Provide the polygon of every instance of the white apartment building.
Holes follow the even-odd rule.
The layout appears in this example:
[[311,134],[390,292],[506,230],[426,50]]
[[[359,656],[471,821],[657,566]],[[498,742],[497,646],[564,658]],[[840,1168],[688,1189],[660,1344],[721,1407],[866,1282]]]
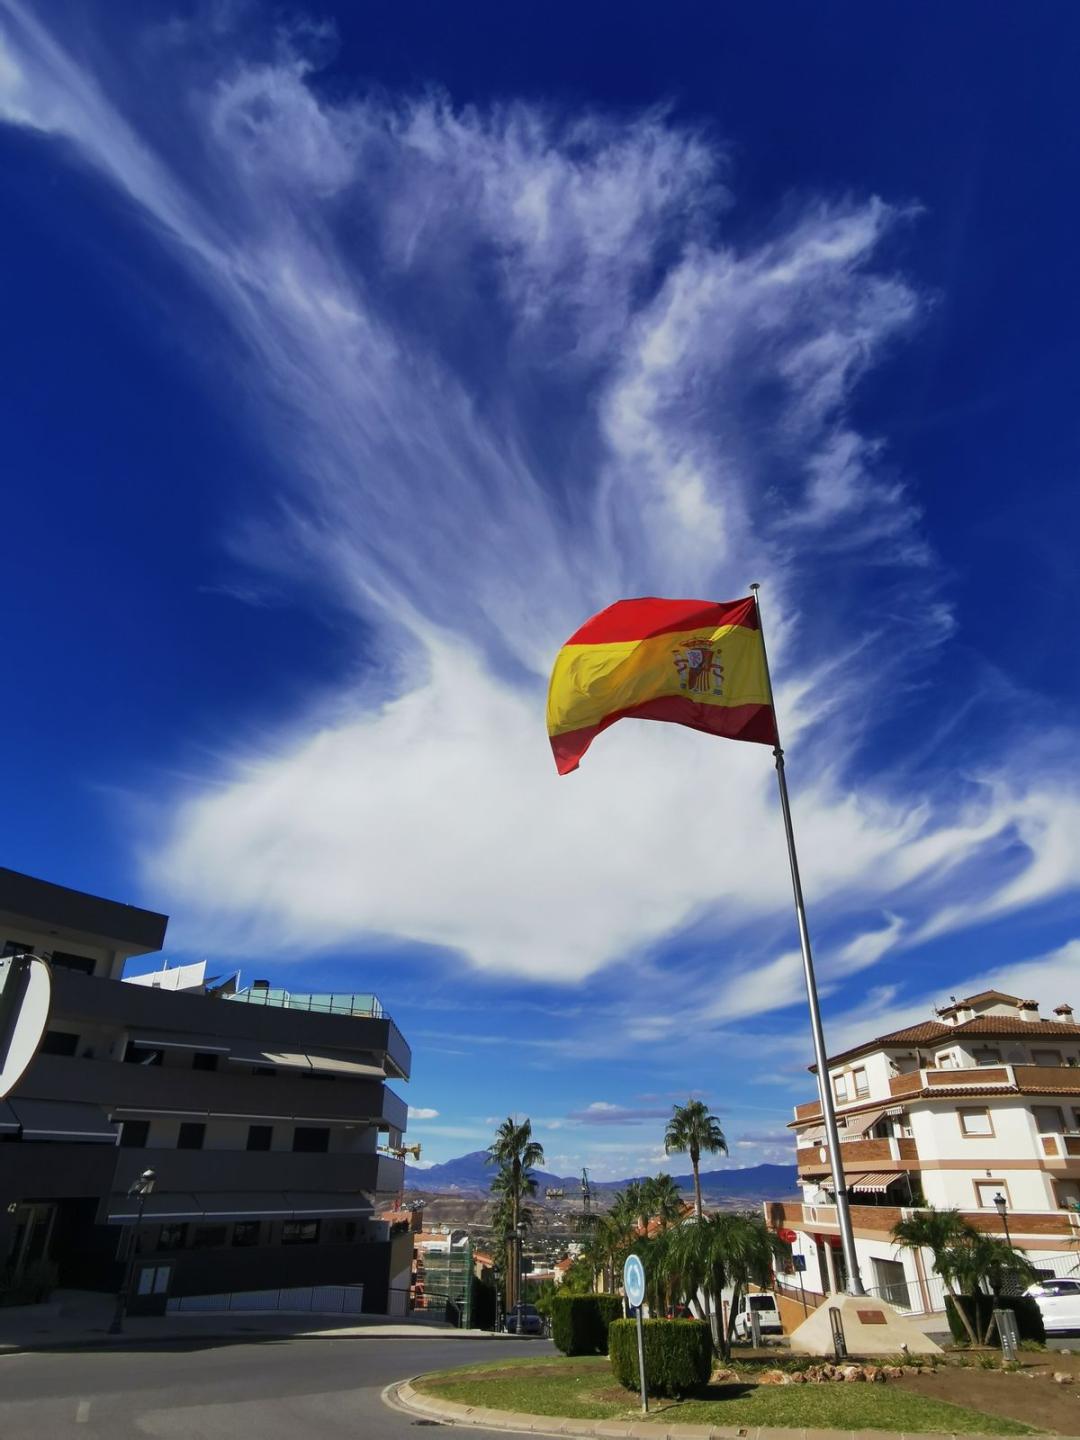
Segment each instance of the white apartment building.
[[[989,991],[950,1003],[936,1012],[936,1018],[871,1040],[829,1060],[828,1078],[837,1111],[843,1168],[862,1280],[868,1290],[916,1314],[943,1309],[943,1290],[929,1254],[899,1251],[890,1235],[896,1221],[918,1207],[955,1208],[975,1227],[1007,1238],[1049,1273],[1069,1273],[1080,1261],[1080,1077],[1080,1028],[1066,1004],[1044,1019],[1036,1001]],[[766,1204],[766,1216],[774,1229],[794,1232],[793,1257],[802,1256],[804,1268],[780,1277],[791,1295],[800,1296],[800,1279],[810,1302],[844,1283],[843,1258],[836,1219],[835,1188],[825,1143],[820,1101],[795,1106],[794,1133],[802,1203]]]

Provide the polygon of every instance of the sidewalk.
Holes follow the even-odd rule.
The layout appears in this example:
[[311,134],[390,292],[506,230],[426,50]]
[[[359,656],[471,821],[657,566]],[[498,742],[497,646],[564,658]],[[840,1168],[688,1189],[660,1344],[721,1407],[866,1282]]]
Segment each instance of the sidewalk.
[[514,1339],[486,1331],[456,1329],[448,1323],[410,1317],[323,1315],[304,1312],[232,1312],[126,1316],[122,1335],[108,1334],[115,1306],[115,1296],[83,1291],[57,1291],[53,1299],[41,1305],[0,1308],[0,1355],[22,1351],[73,1348],[108,1348],[168,1342],[200,1345],[218,1340],[314,1336],[347,1339],[363,1338]]

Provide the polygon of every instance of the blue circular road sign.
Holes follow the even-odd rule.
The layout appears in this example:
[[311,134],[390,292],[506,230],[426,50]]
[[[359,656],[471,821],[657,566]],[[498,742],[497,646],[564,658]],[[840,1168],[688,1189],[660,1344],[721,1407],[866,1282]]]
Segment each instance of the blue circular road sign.
[[635,1254],[631,1254],[624,1263],[623,1278],[625,1293],[628,1304],[635,1308],[641,1307],[645,1297],[645,1274],[643,1265],[639,1257]]

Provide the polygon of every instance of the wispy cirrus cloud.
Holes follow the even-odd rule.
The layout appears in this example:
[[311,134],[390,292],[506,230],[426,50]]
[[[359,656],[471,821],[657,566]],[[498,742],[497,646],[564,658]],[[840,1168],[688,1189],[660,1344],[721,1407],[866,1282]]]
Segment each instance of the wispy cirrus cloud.
[[605,1101],[596,1101],[579,1110],[569,1112],[567,1119],[578,1124],[607,1126],[622,1125],[636,1125],[670,1118],[670,1108],[629,1107]]
[[[890,469],[881,439],[859,431],[852,401],[865,374],[921,323],[927,300],[883,259],[890,238],[915,212],[876,198],[810,202],[784,222],[736,244],[725,230],[734,201],[722,143],[659,112],[619,118],[513,103],[461,109],[440,95],[330,96],[317,83],[326,30],[275,28],[271,42],[219,29],[210,53],[181,25],[157,35],[163,113],[184,114],[184,126],[143,123],[132,83],[111,84],[94,55],[68,52],[21,0],[0,0],[0,119],[61,142],[134,206],[151,241],[169,251],[226,319],[233,341],[214,369],[236,372],[239,415],[268,447],[264,502],[237,521],[230,548],[240,563],[362,621],[371,667],[361,683],[345,676],[333,717],[306,716],[262,750],[223,754],[217,773],[172,795],[143,860],[149,882],[186,916],[186,933],[238,953],[386,940],[458,952],[481,970],[573,983],[707,919],[721,934],[759,924],[770,938],[736,958],[698,1012],[716,1024],[799,1001],[799,959],[771,937],[789,899],[767,754],[649,727],[619,727],[571,781],[555,780],[542,731],[543,680],[554,649],[586,615],[624,593],[740,594],[751,577],[767,581],[786,729],[806,759],[796,800],[807,882],[820,916],[849,932],[822,971],[841,977],[873,966],[890,948],[1054,895],[1075,884],[1080,806],[1063,793],[1057,761],[1014,779],[1005,752],[962,776],[917,772],[855,777],[835,756],[855,751],[892,686],[953,633],[910,496]],[[628,1020],[625,1035],[664,1037],[684,1021],[671,1006]]]

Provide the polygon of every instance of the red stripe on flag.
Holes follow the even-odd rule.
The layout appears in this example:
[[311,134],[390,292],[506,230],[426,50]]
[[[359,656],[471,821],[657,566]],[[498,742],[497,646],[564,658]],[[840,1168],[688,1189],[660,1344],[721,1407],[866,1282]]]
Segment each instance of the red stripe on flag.
[[631,718],[677,723],[712,735],[776,746],[778,742],[773,710],[769,705],[751,704],[730,707],[702,704],[682,696],[669,696],[651,699],[633,707],[611,713],[597,724],[549,737],[559,774],[567,774],[575,769],[597,735],[620,719]]
[[754,596],[732,602],[714,602],[699,600],[670,600],[648,597],[618,601],[585,622],[566,644],[595,644],[646,639],[666,633],[699,628],[713,629],[725,625],[738,625],[755,630],[759,628]]

